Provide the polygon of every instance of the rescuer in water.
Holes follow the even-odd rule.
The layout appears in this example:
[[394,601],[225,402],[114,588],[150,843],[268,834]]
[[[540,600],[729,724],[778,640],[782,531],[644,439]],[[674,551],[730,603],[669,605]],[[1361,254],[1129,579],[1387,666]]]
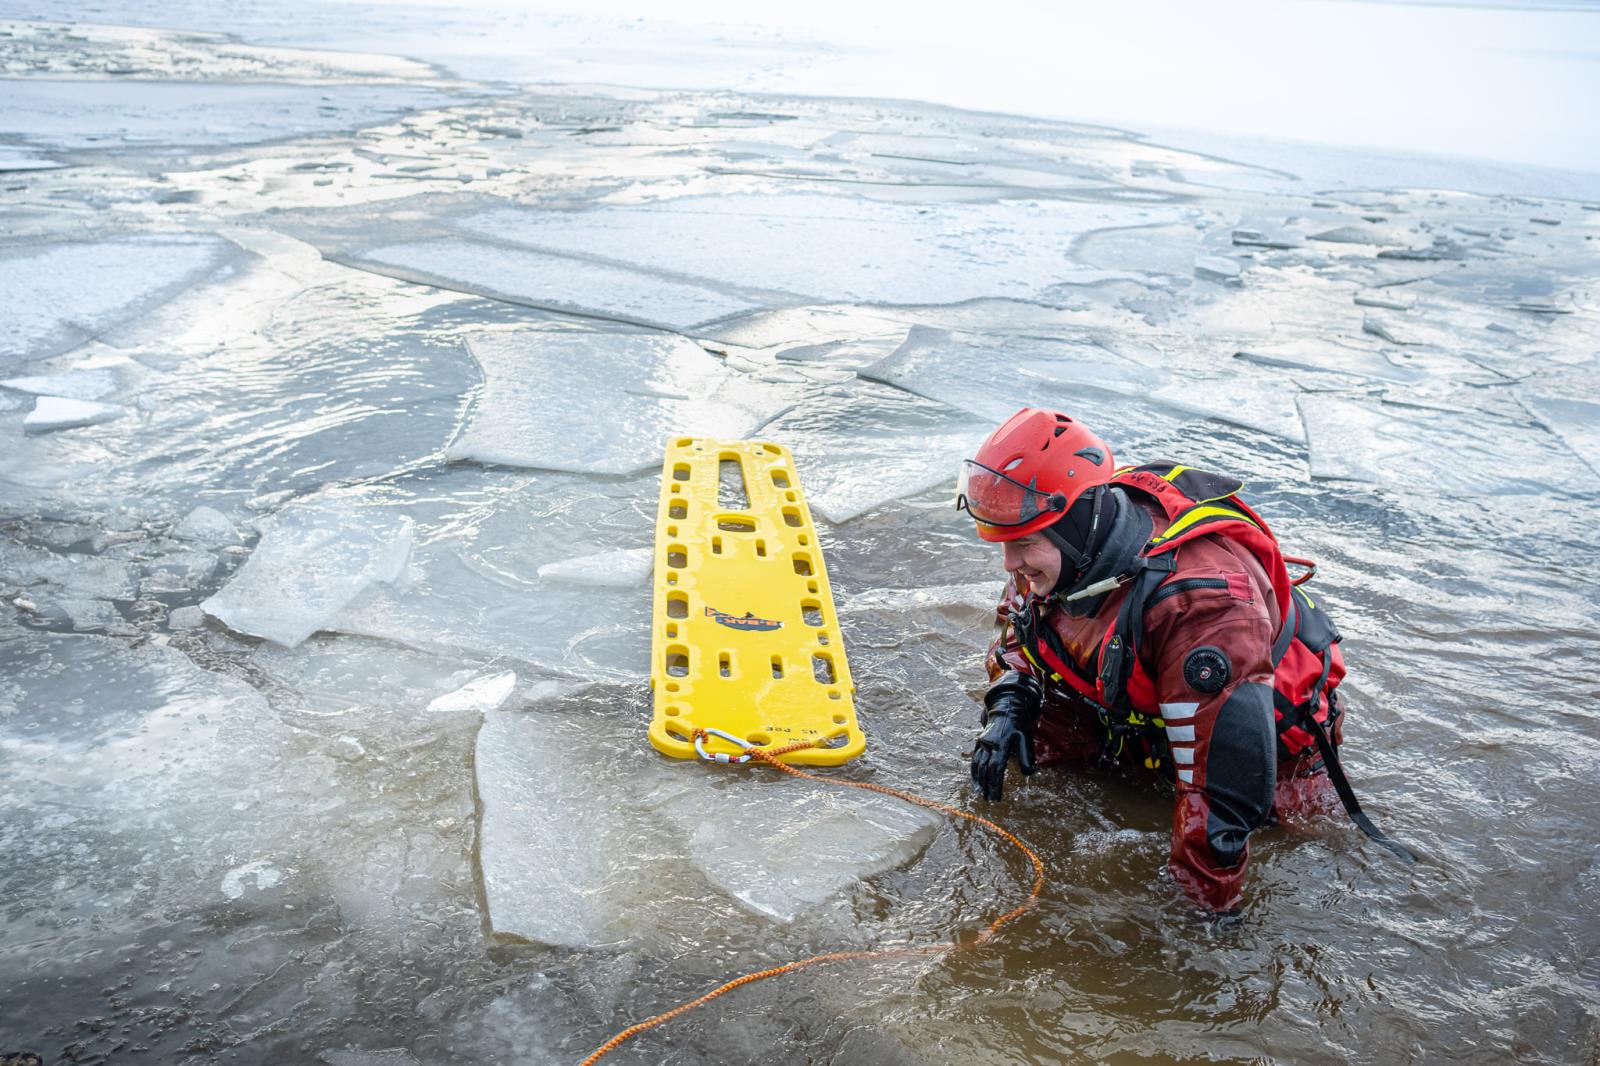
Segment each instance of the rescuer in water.
[[1167,462],[1119,470],[1105,441],[1066,414],[1026,408],[1005,422],[963,466],[956,506],[972,515],[981,539],[1000,543],[1009,580],[997,611],[999,633],[986,659],[991,682],[971,766],[972,778],[986,799],[999,801],[1008,761],[1014,757],[1025,775],[1052,761],[1132,760],[1163,774],[1176,789],[1169,871],[1189,896],[1211,911],[1228,912],[1239,906],[1250,833],[1276,814],[1287,817],[1327,810],[1335,794],[1366,833],[1410,862],[1410,852],[1388,840],[1363,816],[1337,762],[1342,710],[1336,690],[1345,670],[1332,622],[1292,580],[1266,522],[1238,498],[1239,481]]

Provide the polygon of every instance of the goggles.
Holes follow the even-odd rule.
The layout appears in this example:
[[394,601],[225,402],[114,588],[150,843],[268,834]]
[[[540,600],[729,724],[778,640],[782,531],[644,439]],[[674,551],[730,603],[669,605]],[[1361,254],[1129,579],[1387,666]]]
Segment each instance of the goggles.
[[1045,514],[1065,512],[1069,503],[1062,493],[1043,493],[975,460],[965,460],[962,465],[957,488],[956,508],[967,512],[977,522],[993,527],[1010,528],[1026,525]]

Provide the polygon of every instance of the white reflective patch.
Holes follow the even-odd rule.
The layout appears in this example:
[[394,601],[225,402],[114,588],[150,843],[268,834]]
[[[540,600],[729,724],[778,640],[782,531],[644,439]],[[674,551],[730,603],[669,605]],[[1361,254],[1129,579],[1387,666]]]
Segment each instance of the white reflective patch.
[[1177,771],[1178,778],[1185,783],[1193,783],[1194,772],[1191,768]]
[[1193,764],[1195,752],[1193,748],[1175,747],[1171,749],[1174,762],[1178,764],[1188,765]]
[[1183,719],[1189,718],[1194,716],[1199,706],[1198,702],[1188,702],[1184,703],[1163,703],[1159,705],[1161,716],[1164,720]]
[[1178,726],[1168,724],[1165,728],[1168,739],[1174,742],[1187,741],[1192,743],[1195,739],[1195,728],[1193,724]]

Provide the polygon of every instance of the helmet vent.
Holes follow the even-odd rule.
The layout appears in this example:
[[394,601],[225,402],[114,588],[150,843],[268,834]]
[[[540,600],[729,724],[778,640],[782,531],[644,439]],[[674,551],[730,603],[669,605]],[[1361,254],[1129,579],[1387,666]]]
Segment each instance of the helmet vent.
[[1089,460],[1098,466],[1104,464],[1104,453],[1099,449],[1090,447],[1086,447],[1074,453],[1075,456]]
[[1053,428],[1053,435],[1052,439],[1059,436],[1066,431],[1067,426],[1059,423]]
[[1002,468],[1002,472],[1013,470],[1023,462],[1023,457],[1019,456],[1008,463]]

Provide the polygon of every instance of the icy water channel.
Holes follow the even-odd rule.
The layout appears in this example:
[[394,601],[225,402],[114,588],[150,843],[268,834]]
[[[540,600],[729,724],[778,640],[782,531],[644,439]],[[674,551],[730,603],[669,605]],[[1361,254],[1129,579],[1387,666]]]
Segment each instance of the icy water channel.
[[1443,192],[1309,188],[1290,175],[1162,147],[1113,130],[886,102],[474,85],[410,61],[249,45],[215,35],[15,21],[0,26],[0,768],[0,1049],[59,1062],[416,1064],[577,1062],[621,1028],[740,974],[820,952],[966,939],[1026,892],[1027,867],[981,829],[773,774],[668,762],[646,746],[649,574],[660,445],[670,433],[764,436],[792,447],[825,547],[869,750],[837,775],[971,806],[964,774],[999,563],[949,507],[956,459],[1021,403],[1065,407],[1101,430],[1125,461],[1171,458],[1238,474],[1291,551],[1316,558],[1351,661],[1347,763],[1370,812],[1424,858],[1405,868],[1341,820],[1257,834],[1243,913],[1226,924],[1200,918],[1163,877],[1170,801],[1140,778],[1046,771],[987,811],[1044,855],[1050,878],[1041,904],[981,951],[811,970],[745,988],[614,1051],[615,1063],[1595,1062],[1600,973],[1596,691],[1597,204]]

